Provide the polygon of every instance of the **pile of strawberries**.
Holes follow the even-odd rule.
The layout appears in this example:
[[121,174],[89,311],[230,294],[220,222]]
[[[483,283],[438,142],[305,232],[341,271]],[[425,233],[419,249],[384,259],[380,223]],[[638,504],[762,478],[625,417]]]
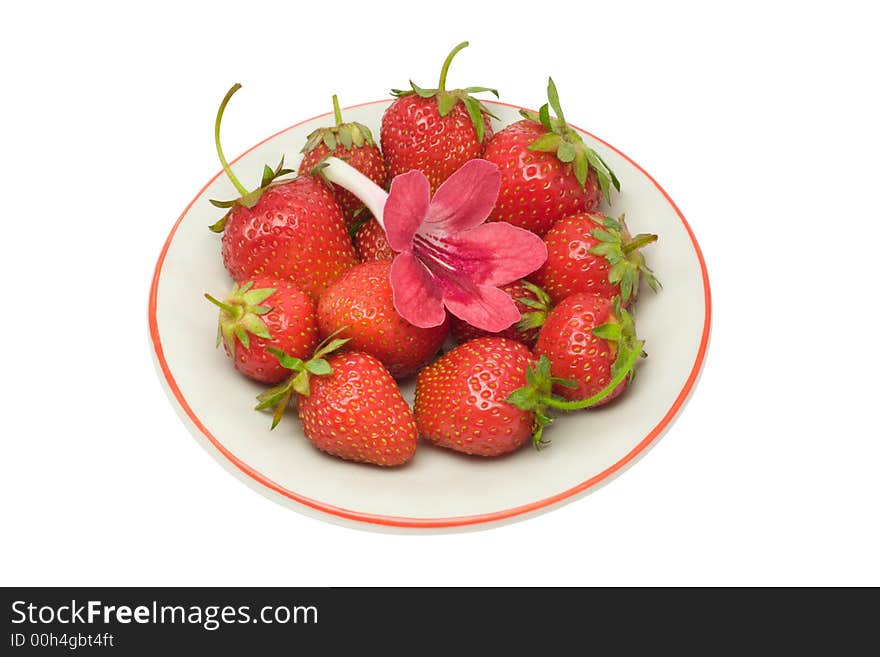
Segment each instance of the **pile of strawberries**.
[[[282,164],[265,168],[258,188],[248,191],[231,171],[219,145],[220,120],[236,84],[222,101],[214,130],[220,162],[241,196],[211,203],[228,211],[211,229],[222,234],[222,259],[235,284],[224,300],[204,295],[220,309],[218,340],[240,373],[269,387],[258,398],[257,410],[274,409],[273,429],[289,407],[295,405],[306,437],[320,450],[347,460],[387,466],[401,465],[413,457],[419,439],[463,453],[494,457],[517,449],[530,440],[542,446],[552,409],[573,410],[609,403],[630,384],[637,359],[644,355],[630,314],[642,281],[656,291],[659,285],[638,249],[656,240],[656,235],[630,235],[623,220],[604,216],[598,209],[621,185],[609,167],[566,122],[551,78],[547,102],[538,113],[522,111],[522,119],[494,133],[489,109],[471,94],[495,90],[480,87],[446,90],[448,64],[465,43],[456,47],[444,63],[438,88],[398,91],[382,118],[379,144],[365,125],[344,121],[334,96],[335,124],[315,130],[307,138],[296,177]],[[343,160],[386,189],[394,177],[418,168],[429,179],[432,193],[465,162],[480,157],[498,166],[502,186],[488,221],[503,221],[543,237],[549,256],[540,270],[500,288],[518,305],[521,321],[494,335],[450,315],[441,325],[423,329],[408,322],[395,309],[390,273],[394,256],[382,227],[355,195],[323,178],[321,165],[329,155]],[[397,381],[417,376],[414,409],[402,398]],[[442,352],[450,337],[458,346]]]

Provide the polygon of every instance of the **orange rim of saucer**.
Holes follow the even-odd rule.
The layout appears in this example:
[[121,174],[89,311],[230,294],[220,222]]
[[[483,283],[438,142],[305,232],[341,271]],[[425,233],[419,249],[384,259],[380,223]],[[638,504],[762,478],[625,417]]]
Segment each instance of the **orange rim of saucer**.
[[[601,143],[625,159],[643,174],[660,192],[675,211],[687,232],[699,261],[704,292],[705,314],[699,348],[688,378],[673,403],[655,427],[626,455],[606,469],[575,486],[556,494],[527,504],[482,514],[434,518],[405,517],[362,512],[337,506],[296,493],[265,476],[233,454],[208,429],[189,405],[172,374],[165,358],[157,323],[157,307],[158,285],[167,252],[180,224],[193,205],[213,182],[223,174],[222,170],[210,179],[186,207],[170,231],[156,263],[149,296],[148,313],[150,335],[159,365],[168,386],[182,409],[197,428],[222,455],[241,472],[270,490],[307,507],[345,519],[385,526],[409,528],[441,528],[460,527],[501,521],[547,508],[586,491],[612,476],[643,452],[669,425],[683,405],[696,382],[704,360],[709,341],[711,317],[711,299],[708,274],[703,254],[691,228],[679,208],[667,193],[647,171],[620,150],[594,135],[572,125],[576,129]],[[330,114],[321,114],[288,127],[264,139],[234,159],[232,165],[261,145],[298,126]],[[344,108],[349,109],[388,102],[381,99]],[[495,101],[482,101],[519,110],[521,106]]]

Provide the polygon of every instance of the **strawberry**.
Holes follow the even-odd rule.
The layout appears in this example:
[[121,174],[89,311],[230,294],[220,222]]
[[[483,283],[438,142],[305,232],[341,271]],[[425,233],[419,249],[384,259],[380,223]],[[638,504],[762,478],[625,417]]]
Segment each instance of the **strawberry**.
[[454,48],[443,64],[437,89],[422,89],[410,81],[411,91],[391,90],[396,99],[383,114],[380,136],[382,148],[388,168],[389,178],[416,169],[422,170],[429,180],[432,193],[455,171],[467,161],[482,156],[486,139],[492,136],[492,128],[489,117],[494,115],[470,93],[490,92],[498,96],[497,90],[481,87],[471,87],[449,91],[445,87],[447,73],[453,57],[469,43],[463,42]]
[[535,357],[524,344],[500,337],[481,337],[458,346],[421,371],[416,382],[414,414],[419,434],[432,443],[457,451],[479,456],[496,456],[516,450],[526,442],[532,434],[535,419],[533,411],[520,409],[504,401],[513,391],[526,384],[526,369],[535,363]]
[[294,373],[288,381],[258,396],[258,410],[275,407],[272,429],[278,424],[291,399],[296,395],[298,412],[306,438],[322,451],[346,460],[385,466],[402,465],[412,458],[417,444],[417,434],[412,411],[402,396],[393,378],[377,359],[362,352],[347,352],[323,358],[343,343],[345,339],[333,339],[319,348],[311,359],[305,362],[273,349],[280,363]]
[[[335,126],[319,128],[309,134],[301,152],[304,154],[298,170],[300,175],[308,174],[327,157],[331,155],[346,161],[381,187],[386,186],[386,165],[369,129],[365,125],[355,122],[343,123],[337,96],[333,95]],[[334,183],[333,190],[345,218],[346,225],[350,229],[357,223],[358,217],[364,210],[363,203],[350,192]]]
[[[577,293],[566,298],[553,308],[542,327],[534,351],[537,356],[545,356],[549,359],[551,376],[570,382],[569,386],[555,385],[554,391],[566,399],[574,401],[589,399],[604,390],[623,366],[642,353],[643,342],[637,339],[632,318],[620,305],[619,299],[611,300],[595,294]],[[607,403],[621,394],[631,379],[632,370],[629,375],[595,405]]]
[[219,139],[220,122],[227,103],[240,86],[236,84],[230,89],[219,108],[215,125],[215,144],[222,167],[242,197],[226,201],[211,201],[215,206],[229,209],[227,214],[210,228],[215,232],[222,233],[222,252],[224,264],[234,280],[240,283],[252,278],[268,275],[280,280],[290,280],[298,284],[301,289],[314,298],[334,280],[357,262],[340,208],[328,186],[322,181],[311,176],[302,176],[287,182],[275,182],[278,177],[293,172],[283,168],[283,159],[275,170],[265,167],[259,189],[249,192],[237,179],[223,155]]
[[544,237],[548,252],[548,259],[542,267],[529,277],[545,290],[553,302],[557,303],[571,294],[582,292],[594,293],[609,299],[619,296],[624,306],[637,297],[641,277],[656,292],[659,288],[659,283],[638,248],[657,240],[657,235],[641,234],[631,238],[622,216],[616,220],[598,213],[588,214],[584,213],[565,217],[556,222]]
[[217,339],[217,346],[222,342],[228,356],[232,358],[235,368],[248,377],[262,383],[275,384],[287,378],[288,372],[269,351],[271,347],[303,359],[311,354],[319,340],[314,301],[292,282],[263,277],[251,280],[241,286],[235,283],[231,292],[222,303],[207,293],[206,298],[220,308]]
[[454,316],[450,316],[450,329],[455,340],[460,344],[478,337],[491,336],[503,337],[520,342],[530,348],[534,347],[540,327],[543,323],[550,304],[550,298],[541,289],[528,281],[518,280],[501,287],[514,301],[521,314],[521,320],[509,328],[497,333],[491,333],[474,327],[462,320]]
[[355,234],[354,243],[355,249],[360,262],[367,262],[377,260],[393,260],[396,254],[390,247],[384,230],[374,218],[370,217]]
[[543,236],[558,219],[569,214],[594,211],[599,205],[603,196],[610,201],[610,188],[620,189],[618,180],[599,155],[585,145],[579,133],[566,124],[555,86],[551,77],[548,87],[549,106],[554,110],[557,118],[550,118],[548,104],[542,106],[539,113],[521,110],[524,119],[506,127],[489,140],[483,157],[499,166],[502,174],[501,189],[489,221],[505,221]]
[[507,396],[506,401],[516,407],[534,414],[533,444],[539,448],[547,443],[542,434],[554,419],[547,413],[549,409],[571,411],[603,405],[621,394],[633,377],[633,369],[639,357],[645,355],[642,350],[644,342],[637,339],[632,319],[616,298],[613,302],[597,295],[580,293],[566,298],[550,312],[540,332],[534,353],[538,358],[536,365],[528,367],[525,374],[526,384]]
[[391,261],[379,260],[358,265],[329,287],[321,296],[318,303],[318,323],[321,334],[326,336],[339,331],[342,336],[350,339],[349,348],[368,353],[380,360],[394,378],[403,378],[414,373],[428,362],[436,354],[448,334],[449,322],[430,328],[417,327],[402,318],[395,309],[390,281]]

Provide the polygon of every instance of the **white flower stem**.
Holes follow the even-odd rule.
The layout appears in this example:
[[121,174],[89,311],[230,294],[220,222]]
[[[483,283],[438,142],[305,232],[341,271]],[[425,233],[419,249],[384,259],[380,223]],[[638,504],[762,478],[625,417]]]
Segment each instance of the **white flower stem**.
[[383,210],[388,197],[387,192],[359,171],[344,161],[334,157],[330,157],[326,159],[327,166],[322,171],[323,175],[330,181],[345,188],[360,199],[384,230]]

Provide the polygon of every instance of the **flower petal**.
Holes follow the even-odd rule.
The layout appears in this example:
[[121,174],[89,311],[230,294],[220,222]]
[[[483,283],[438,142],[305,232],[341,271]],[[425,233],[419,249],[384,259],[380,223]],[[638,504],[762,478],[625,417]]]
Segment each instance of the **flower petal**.
[[397,255],[392,263],[390,275],[394,307],[401,316],[413,325],[423,328],[428,328],[441,325],[446,317],[440,290],[431,272],[411,253],[404,252]]
[[521,319],[521,314],[511,297],[505,292],[491,285],[485,285],[475,286],[468,290],[443,283],[443,300],[445,305],[451,313],[474,327],[491,332],[497,332],[508,328]]
[[393,178],[383,213],[383,222],[389,244],[393,250],[400,252],[409,251],[414,235],[422,223],[428,210],[430,201],[430,182],[420,170],[412,170],[407,173],[398,175]]
[[501,181],[500,169],[495,164],[483,159],[475,159],[467,162],[452,174],[436,191],[424,219],[424,224],[419,232],[425,233],[432,232],[450,234],[469,229],[480,224],[488,217],[494,206],[500,189]]
[[[535,234],[504,222],[490,222],[434,242],[438,248],[436,252],[446,264],[478,285],[500,286],[524,277],[540,268],[547,259],[547,247],[543,240]],[[417,253],[421,250],[417,246],[424,240],[419,237],[416,241]]]

